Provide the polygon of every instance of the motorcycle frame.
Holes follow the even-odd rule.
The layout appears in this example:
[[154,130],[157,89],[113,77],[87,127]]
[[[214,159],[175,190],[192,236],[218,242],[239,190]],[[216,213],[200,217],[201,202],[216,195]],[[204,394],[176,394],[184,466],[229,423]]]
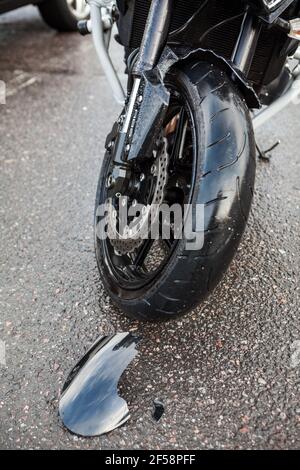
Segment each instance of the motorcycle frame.
[[[260,32],[262,23],[258,12],[250,8],[246,9],[240,32],[231,61],[227,61],[223,58],[216,56],[213,51],[201,49],[187,51],[179,55],[167,45],[167,37],[169,30],[173,0],[152,0],[142,41],[137,59],[132,70],[133,84],[129,99],[125,120],[122,131],[124,135],[121,141],[125,142],[125,135],[129,129],[135,102],[138,97],[141,80],[148,77],[148,83],[152,82],[151,71],[160,85],[157,102],[157,106],[155,109],[155,98],[153,103],[152,118],[146,123],[136,121],[136,128],[140,126],[145,129],[141,132],[137,129],[138,141],[132,144],[127,156],[128,161],[137,158],[141,153],[141,148],[147,148],[147,141],[153,136],[153,132],[149,135],[151,125],[159,126],[161,119],[156,119],[155,115],[167,107],[167,96],[162,89],[163,85],[163,79],[169,68],[179,61],[184,60],[193,54],[215,60],[219,66],[226,70],[239,87],[250,109],[261,107],[255,92],[252,87],[247,81],[246,76],[251,66]],[[91,30],[96,50],[114,97],[118,103],[124,105],[126,96],[109,55],[108,49],[111,29],[113,25],[112,9],[107,0],[87,0],[91,8]],[[253,125],[255,130],[283,109],[300,96],[300,65],[293,70],[291,86],[283,95],[268,106],[264,107],[253,116]],[[300,62],[300,54],[296,53],[294,57]],[[108,25],[107,16],[111,17],[110,25]],[[119,153],[119,162],[123,159]],[[277,15],[272,15],[273,22]],[[148,130],[148,136],[146,135],[145,126]]]

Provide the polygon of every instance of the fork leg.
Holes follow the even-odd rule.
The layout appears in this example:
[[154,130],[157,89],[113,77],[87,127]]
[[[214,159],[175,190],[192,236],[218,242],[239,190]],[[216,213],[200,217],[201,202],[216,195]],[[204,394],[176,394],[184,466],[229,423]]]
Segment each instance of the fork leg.
[[152,69],[157,63],[163,48],[166,42],[169,30],[173,0],[152,0],[142,41],[137,62],[134,68],[134,74],[139,76],[144,72]]

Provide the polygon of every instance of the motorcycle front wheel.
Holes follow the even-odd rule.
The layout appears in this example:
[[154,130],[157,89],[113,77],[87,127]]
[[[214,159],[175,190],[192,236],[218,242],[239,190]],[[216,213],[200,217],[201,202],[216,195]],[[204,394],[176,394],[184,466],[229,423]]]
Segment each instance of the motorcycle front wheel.
[[[167,143],[168,160],[164,163],[167,168],[164,191],[164,202],[171,204],[175,203],[196,205],[201,204],[204,209],[203,246],[196,250],[188,249],[187,238],[177,239],[170,222],[170,240],[146,240],[135,250],[125,253],[119,253],[108,238],[104,240],[95,236],[96,256],[101,278],[111,298],[119,308],[132,318],[151,321],[174,318],[191,310],[207,297],[219,282],[234,256],[246,226],[253,196],[256,160],[254,135],[249,111],[239,92],[226,74],[213,65],[201,61],[196,63],[187,63],[171,70],[166,79],[166,84],[171,94],[170,105],[162,131]],[[107,179],[111,165],[110,159],[104,159],[102,166],[96,195],[96,208],[105,202],[107,195]],[[141,168],[146,186],[141,188],[140,194],[151,196],[151,169],[154,163],[150,161]],[[100,222],[95,210],[95,227]],[[147,204],[150,200],[138,201]]]

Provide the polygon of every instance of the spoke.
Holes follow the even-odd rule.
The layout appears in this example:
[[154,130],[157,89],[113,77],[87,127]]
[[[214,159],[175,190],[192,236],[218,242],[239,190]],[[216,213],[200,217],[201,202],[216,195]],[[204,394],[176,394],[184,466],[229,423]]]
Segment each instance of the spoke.
[[172,242],[171,240],[163,239],[164,244],[165,244],[169,251],[170,249],[171,251],[174,241]]
[[141,267],[144,263],[155,240],[151,239],[147,239],[139,249],[135,258],[133,265],[136,268]]
[[122,261],[122,267],[118,268],[121,273],[121,274],[125,275],[128,281],[134,281],[136,280],[136,276],[134,266],[133,264],[134,256],[131,252],[126,255],[121,256],[123,257],[119,257],[119,262]]
[[[175,240],[174,235],[174,231],[172,225],[168,224],[168,233],[170,234],[170,238],[168,239],[161,237],[162,242],[164,243],[169,250],[171,250],[173,246]],[[163,235],[163,231],[164,232],[162,224],[160,224],[161,226],[161,235]]]

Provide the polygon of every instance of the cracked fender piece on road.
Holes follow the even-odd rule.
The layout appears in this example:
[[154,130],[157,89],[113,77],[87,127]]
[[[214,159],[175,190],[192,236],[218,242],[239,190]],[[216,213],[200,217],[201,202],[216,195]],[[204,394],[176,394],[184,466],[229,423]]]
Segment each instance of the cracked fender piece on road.
[[81,436],[96,436],[109,432],[125,423],[130,417],[129,409],[125,400],[118,395],[118,382],[125,369],[137,354],[136,345],[140,339],[129,333],[118,333],[114,335],[103,337],[97,340],[90,349],[71,371],[63,387],[59,407],[59,414],[65,426],[72,432]]

